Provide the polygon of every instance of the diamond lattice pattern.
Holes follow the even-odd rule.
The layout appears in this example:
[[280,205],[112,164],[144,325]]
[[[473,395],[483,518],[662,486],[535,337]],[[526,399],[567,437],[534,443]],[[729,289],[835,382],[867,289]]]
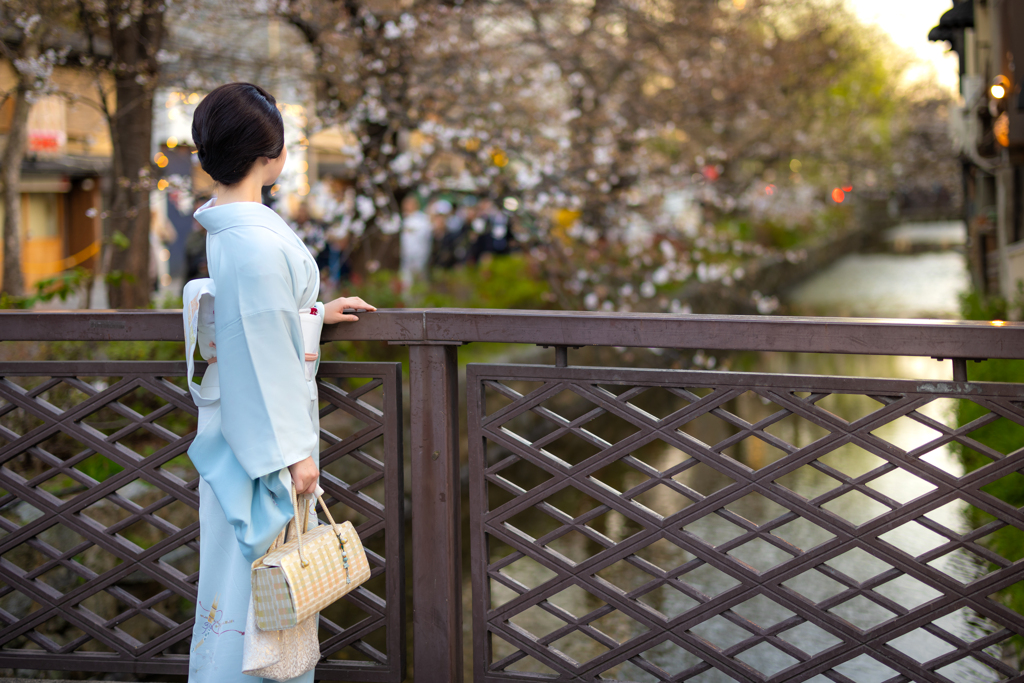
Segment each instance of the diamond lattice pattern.
[[[139,372],[144,363],[109,363],[121,371],[116,377],[68,376],[75,363],[54,364],[61,377],[0,375],[0,629],[6,632],[0,655],[0,668],[4,657],[41,658],[39,668],[74,668],[77,654],[118,662],[135,662],[139,670],[185,673],[194,618],[199,546],[197,475],[186,453],[196,428],[196,411],[176,363],[173,372]],[[335,519],[350,519],[359,525],[374,574],[368,583],[321,614],[322,669],[399,669],[402,658],[387,631],[400,631],[398,603],[387,596],[389,562],[401,580],[400,543],[401,507],[389,511],[387,488],[401,487],[401,476],[386,478],[385,473],[400,472],[400,414],[395,393],[397,366],[381,366],[385,376],[359,376],[359,364],[324,363],[321,379],[322,484]]]
[[[487,490],[486,509],[470,512],[482,518],[484,556],[475,554],[472,571],[487,594],[474,601],[476,628],[485,632],[477,666],[495,680],[517,680],[541,673],[562,680],[694,681],[887,680],[900,673],[921,681],[1002,680],[1019,676],[1009,657],[1024,627],[1012,597],[1022,555],[1007,542],[1023,530],[1024,450],[998,442],[990,425],[1000,421],[1024,430],[1024,410],[1000,388],[977,384],[971,398],[919,393],[914,382],[665,371],[583,368],[547,369],[542,376],[516,366],[470,366],[469,382],[480,383],[481,406],[470,410],[471,485]],[[985,464],[965,473],[959,454]]]

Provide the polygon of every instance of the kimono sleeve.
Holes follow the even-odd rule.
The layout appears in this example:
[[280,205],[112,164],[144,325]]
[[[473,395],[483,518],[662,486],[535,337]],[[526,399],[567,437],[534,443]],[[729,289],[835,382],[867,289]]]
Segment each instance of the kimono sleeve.
[[245,250],[247,256],[222,263],[217,278],[218,291],[215,308],[217,353],[220,377],[222,423],[221,428],[224,437],[250,478],[256,479],[314,455],[318,444],[318,434],[312,418],[310,388],[304,376],[304,349],[293,284],[293,274],[283,249],[256,248],[250,243]]

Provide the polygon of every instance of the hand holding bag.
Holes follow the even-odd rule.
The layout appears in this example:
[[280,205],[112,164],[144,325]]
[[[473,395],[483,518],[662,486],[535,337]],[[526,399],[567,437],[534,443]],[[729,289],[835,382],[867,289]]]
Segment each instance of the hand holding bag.
[[[267,554],[252,564],[252,601],[257,625],[265,632],[292,628],[314,615],[366,581],[371,573],[363,546],[351,522],[336,524],[319,493],[317,499],[329,522],[310,531],[300,530],[295,538],[277,547],[277,540]],[[296,500],[295,490],[292,486],[292,500]]]

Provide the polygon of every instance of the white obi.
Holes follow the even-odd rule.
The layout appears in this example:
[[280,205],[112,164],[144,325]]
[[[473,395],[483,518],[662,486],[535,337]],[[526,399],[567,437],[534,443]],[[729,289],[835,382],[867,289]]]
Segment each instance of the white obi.
[[[204,430],[219,407],[220,398],[219,374],[217,360],[214,309],[216,289],[214,281],[210,278],[191,280],[185,285],[183,293],[183,316],[186,341],[187,383],[194,401],[199,410],[197,434]],[[314,358],[304,362],[306,379],[311,400],[315,401],[318,396],[315,376],[325,307],[322,302],[316,302],[315,307],[298,311],[306,358]],[[200,384],[193,383],[194,367],[194,353],[197,346],[203,359],[210,362]],[[282,476],[288,478],[287,484],[291,486],[286,467]]]

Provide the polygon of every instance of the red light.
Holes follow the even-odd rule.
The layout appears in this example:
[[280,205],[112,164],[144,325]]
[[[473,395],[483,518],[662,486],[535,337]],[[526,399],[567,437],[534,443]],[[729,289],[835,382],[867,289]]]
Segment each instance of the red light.
[[842,188],[835,187],[831,194],[832,199],[837,203],[842,203],[845,198],[845,193]]
[[846,193],[848,193],[852,191],[852,186],[843,186],[841,189]]

